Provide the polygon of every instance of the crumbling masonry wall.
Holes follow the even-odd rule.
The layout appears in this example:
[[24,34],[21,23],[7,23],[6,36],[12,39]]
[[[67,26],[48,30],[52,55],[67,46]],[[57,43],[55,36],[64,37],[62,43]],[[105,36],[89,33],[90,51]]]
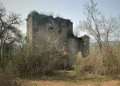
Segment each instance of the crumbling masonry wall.
[[36,46],[39,47],[43,44],[46,45],[44,44],[49,44],[49,45],[53,44],[58,50],[62,50],[69,54],[69,64],[72,65],[76,63],[76,55],[80,50],[82,53],[83,57],[86,57],[88,55],[89,51],[89,38],[88,36],[84,36],[80,38],[75,37],[73,34],[73,24],[70,20],[61,18],[59,17],[55,18],[51,16],[48,16],[40,14],[34,12],[34,13],[28,15],[27,22],[27,38],[29,42],[28,43]]

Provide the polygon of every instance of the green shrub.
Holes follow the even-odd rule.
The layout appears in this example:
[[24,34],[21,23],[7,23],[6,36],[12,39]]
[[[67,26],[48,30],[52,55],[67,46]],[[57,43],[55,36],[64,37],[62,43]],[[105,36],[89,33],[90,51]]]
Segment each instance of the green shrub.
[[83,63],[84,59],[83,59],[81,51],[80,53],[79,51],[76,57],[76,63],[77,64],[73,65],[74,70],[79,74],[81,74],[83,71]]

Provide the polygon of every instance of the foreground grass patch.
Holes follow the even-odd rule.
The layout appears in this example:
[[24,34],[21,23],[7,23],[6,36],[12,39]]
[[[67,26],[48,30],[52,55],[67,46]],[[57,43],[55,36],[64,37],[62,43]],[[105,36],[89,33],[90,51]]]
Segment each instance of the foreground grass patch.
[[120,86],[120,82],[116,85],[119,86]]
[[112,78],[110,77],[101,76],[91,75],[77,76],[76,74],[76,76],[72,73],[74,72],[69,72],[68,74],[66,73],[65,73],[61,74],[63,73],[56,75],[44,75],[30,76],[22,76],[19,78],[25,79],[38,80],[47,80],[52,81],[53,80],[64,81],[68,81],[76,83],[78,82],[87,81],[95,81],[100,82],[112,80]]

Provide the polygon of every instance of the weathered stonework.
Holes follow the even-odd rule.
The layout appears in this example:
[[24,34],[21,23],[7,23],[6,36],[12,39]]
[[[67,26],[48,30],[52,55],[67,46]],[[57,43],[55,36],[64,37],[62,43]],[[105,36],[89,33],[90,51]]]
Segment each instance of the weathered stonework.
[[44,24],[39,24],[39,23],[34,16],[30,15],[29,15],[27,19],[27,38],[30,44],[33,44],[39,47],[41,45],[46,43],[47,41],[50,45],[51,44],[53,43],[55,47],[59,50],[63,50],[69,54],[69,64],[72,65],[76,63],[76,55],[80,50],[82,53],[84,58],[85,57],[89,54],[89,37],[87,36],[83,36],[85,37],[78,38],[73,35],[73,24],[70,20],[57,17],[58,18],[51,17],[53,16],[48,17],[47,23],[46,21]]

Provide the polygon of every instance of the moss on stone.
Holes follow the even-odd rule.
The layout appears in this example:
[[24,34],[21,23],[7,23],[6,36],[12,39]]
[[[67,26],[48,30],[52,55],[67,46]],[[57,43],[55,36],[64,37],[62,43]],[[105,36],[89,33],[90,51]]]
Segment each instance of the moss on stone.
[[50,18],[54,19],[54,21],[56,21],[58,25],[59,29],[58,33],[61,33],[62,31],[62,27],[63,29],[62,23],[65,22],[67,27],[70,27],[68,26],[73,24],[72,23],[69,19],[64,19],[60,17],[58,17],[54,18],[54,17],[50,15],[51,16],[43,14],[40,14],[36,11],[34,10],[30,12],[28,16],[28,19],[31,15],[33,17],[33,21],[34,20],[40,25],[44,25],[48,22]]
[[85,35],[81,37],[83,44],[86,45],[89,41],[90,37],[89,39],[89,36]]
[[47,23],[49,19],[49,18],[53,18],[53,16],[43,15],[45,14],[40,14],[36,11],[31,11],[29,15],[28,16],[28,17],[31,16],[36,20],[39,25],[43,25]]

